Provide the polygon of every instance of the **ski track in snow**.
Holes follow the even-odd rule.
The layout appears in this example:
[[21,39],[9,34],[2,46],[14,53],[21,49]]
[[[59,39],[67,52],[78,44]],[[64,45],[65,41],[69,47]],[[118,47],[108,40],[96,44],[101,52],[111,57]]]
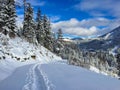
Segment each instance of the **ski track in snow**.
[[45,73],[41,70],[40,66],[42,66],[40,64],[36,64],[29,69],[29,73],[27,74],[26,83],[23,88],[22,90],[54,90],[54,85],[50,82]]

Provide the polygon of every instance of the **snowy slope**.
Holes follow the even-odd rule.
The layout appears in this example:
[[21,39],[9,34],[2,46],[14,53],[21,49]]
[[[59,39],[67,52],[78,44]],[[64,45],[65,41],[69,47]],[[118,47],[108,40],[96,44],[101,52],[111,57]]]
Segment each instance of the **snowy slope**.
[[119,85],[120,81],[114,78],[107,76],[102,75],[79,67],[68,65],[67,65],[66,61],[63,60],[59,57],[52,53],[48,50],[41,46],[38,46],[31,44],[24,40],[20,38],[10,39],[8,37],[9,41],[8,40],[7,45],[3,45],[5,40],[3,40],[4,35],[2,36],[1,34],[0,41],[0,66],[0,90],[120,90],[120,86]]
[[[120,26],[107,33],[99,37],[97,38],[99,39],[93,38],[93,40],[89,40],[86,42],[81,42],[80,44],[80,48],[83,49],[87,49],[102,50],[107,50],[112,49],[117,46],[120,46]],[[85,41],[84,39],[83,41]]]
[[[12,74],[12,73],[16,67],[20,65],[21,64],[17,64],[18,63],[12,60],[3,60],[5,61],[0,61],[0,81],[5,79],[5,78],[11,74]],[[16,63],[16,64],[12,64],[15,63]]]
[[120,30],[120,26],[107,33],[99,37],[102,37],[104,39],[109,39],[107,40],[112,39],[119,39]]
[[116,79],[110,77],[95,73],[85,69],[78,67],[72,66],[65,64],[43,64],[42,66],[41,64],[41,68],[44,73],[47,73],[45,74],[49,77],[47,77],[51,83],[51,86],[52,84],[54,90],[120,90],[120,84],[119,86],[120,81]]
[[[25,40],[21,39],[22,38],[17,37],[14,39],[7,38],[2,34],[0,34],[0,81],[6,78],[7,77],[18,67],[28,64],[40,62],[41,63],[46,63],[58,60],[61,60],[61,58],[55,55],[48,50],[42,46],[37,46],[29,43]],[[4,45],[4,44],[7,39],[7,45]],[[19,62],[20,61],[22,62]]]
[[24,40],[18,37],[14,38],[16,39],[11,39],[7,38],[9,39],[7,43],[7,45],[3,45],[4,41],[3,38],[5,38],[4,35],[0,37],[0,42],[1,40],[0,45],[0,55],[1,53],[0,57],[5,57],[11,59],[22,61],[31,60],[37,60],[41,61],[42,59],[42,63],[44,60],[44,62],[48,62],[52,60],[57,59],[55,60],[61,59],[61,58],[52,53],[48,50],[42,46],[38,45],[37,47],[35,44],[31,44]]
[[105,34],[107,35],[103,38],[106,40],[112,38],[112,36],[111,38],[112,33],[107,33],[109,34]]
[[86,69],[85,69],[78,67],[65,64],[67,63],[58,62],[58,61],[55,63],[51,63],[41,64],[41,63],[25,65],[21,67],[17,68],[16,69],[9,77],[4,80],[0,82],[0,90],[120,90],[120,84],[119,86],[120,81],[114,78],[113,78],[99,74],[93,72]]

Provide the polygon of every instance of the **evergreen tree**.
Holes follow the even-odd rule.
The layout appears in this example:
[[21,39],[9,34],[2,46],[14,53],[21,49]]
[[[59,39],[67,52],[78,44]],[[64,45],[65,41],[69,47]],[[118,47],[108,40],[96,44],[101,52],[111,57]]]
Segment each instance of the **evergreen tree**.
[[43,28],[44,30],[43,25],[42,18],[40,9],[38,9],[37,14],[36,23],[37,21],[36,26],[36,36],[38,43],[41,43],[39,44],[43,45],[44,39],[45,34]]
[[43,25],[45,33],[44,42],[44,46],[50,50],[53,51],[52,39],[52,35],[51,31],[50,22],[47,17],[48,16],[44,15],[43,20]]
[[52,40],[53,52],[57,54],[57,42],[56,33],[53,32],[52,35]]
[[29,2],[25,12],[25,15],[23,29],[23,33],[27,40],[31,43],[35,43],[36,41],[35,28],[35,23],[33,19],[33,10]]
[[9,24],[8,25],[10,32],[9,30],[9,35],[10,37],[14,37],[15,36],[16,24],[16,18],[17,16],[16,15],[15,2],[14,0],[8,0],[8,3],[7,1],[8,8],[5,9],[8,11],[9,18],[8,21]]
[[0,32],[3,32],[3,28],[5,21],[4,23],[5,11],[4,13],[5,10],[4,6],[5,7],[4,3],[5,5],[4,1],[1,0],[0,3]]
[[117,57],[117,66],[118,74],[120,77],[120,54],[117,54],[116,59]]
[[61,40],[63,37],[62,29],[58,29],[58,40]]
[[[24,19],[23,24],[24,24],[25,21],[26,9],[27,5],[26,0],[23,0],[24,10]],[[23,25],[23,30],[22,31],[23,36],[25,36],[25,29],[24,31],[25,25],[24,25]]]
[[56,44],[57,42],[56,46],[57,44],[57,48],[56,51],[57,49],[57,54],[61,56],[62,54],[62,50],[64,47],[62,40],[63,36],[62,29],[58,29],[57,36],[57,40]]
[[41,12],[40,7],[37,12],[36,22],[38,23],[38,22],[42,20]]
[[24,18],[25,20],[25,16],[26,6],[26,0],[23,0],[24,8]]
[[[2,31],[5,35],[9,34],[10,37],[15,37],[16,23],[16,14],[15,5],[15,1],[13,0],[6,0],[2,2],[1,11],[0,9],[1,13],[0,17],[2,20],[1,21],[3,22],[0,22],[2,26]],[[2,14],[2,19],[1,17]]]

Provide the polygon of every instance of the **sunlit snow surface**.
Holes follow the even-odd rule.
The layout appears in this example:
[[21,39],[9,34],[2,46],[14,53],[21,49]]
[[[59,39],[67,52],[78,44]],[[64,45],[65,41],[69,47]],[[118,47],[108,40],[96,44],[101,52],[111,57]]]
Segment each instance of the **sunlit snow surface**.
[[[120,90],[120,81],[116,79],[109,76],[103,75],[102,74],[93,72],[94,71],[97,71],[95,68],[91,68],[93,71],[90,71],[86,69],[83,69],[83,68],[70,65],[67,65],[67,63],[65,60],[61,60],[61,58],[48,51],[48,50],[41,46],[36,47],[35,45],[30,44],[24,40],[23,40],[19,38],[16,38],[9,41],[9,45],[7,49],[0,42],[0,50],[1,56],[5,55],[6,57],[6,59],[4,59],[0,60],[0,90]],[[21,59],[18,63],[15,58],[12,58],[10,55],[12,55],[15,57],[19,57]],[[36,56],[36,59],[33,59],[29,56],[34,55]],[[25,61],[24,62],[24,58],[29,58],[29,60]],[[3,52],[8,53],[11,54],[9,55],[4,54],[3,53]]]
[[[0,82],[0,90],[37,90],[120,90],[120,81],[114,78],[100,74],[93,72],[83,68],[70,65],[68,65],[65,63],[61,61],[57,62],[50,62],[45,64],[43,63],[31,63],[25,64],[22,66],[18,68],[8,77]],[[13,65],[17,63],[15,63],[11,62]],[[0,71],[0,73],[3,72],[5,71]],[[3,74],[0,74],[0,78],[1,76]]]

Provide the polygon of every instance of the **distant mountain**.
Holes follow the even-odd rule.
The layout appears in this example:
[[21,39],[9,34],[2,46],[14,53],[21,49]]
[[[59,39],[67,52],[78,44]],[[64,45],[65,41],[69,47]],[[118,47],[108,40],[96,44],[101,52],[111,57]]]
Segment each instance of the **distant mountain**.
[[78,37],[74,38],[71,39],[73,40],[84,40],[82,38]]
[[101,38],[109,40],[107,39],[119,39],[120,37],[120,26],[116,28],[108,33],[105,34],[101,36]]
[[78,37],[76,38],[64,38],[62,39],[65,44],[72,44],[75,43],[73,44],[77,43],[76,44],[80,42],[82,41],[80,40],[84,40],[82,38]]
[[80,44],[80,48],[83,49],[89,49],[100,50],[100,49],[104,50],[111,49],[117,46],[117,47],[120,46],[120,26],[111,31],[97,38],[98,39],[89,40],[86,42],[81,42]]
[[72,42],[74,41],[69,38],[63,38],[62,40],[65,42]]

